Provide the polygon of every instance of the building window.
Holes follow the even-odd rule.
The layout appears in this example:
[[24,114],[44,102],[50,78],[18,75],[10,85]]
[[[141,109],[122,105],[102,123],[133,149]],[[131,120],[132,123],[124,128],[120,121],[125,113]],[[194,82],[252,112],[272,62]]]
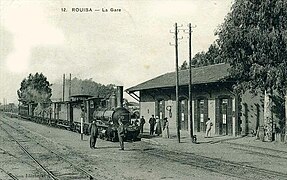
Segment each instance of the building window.
[[226,124],[227,118],[227,107],[228,99],[222,99],[222,123],[225,124]]
[[164,117],[165,105],[165,101],[163,100],[159,100],[158,103],[158,107],[157,112],[159,112],[155,115],[159,116],[159,119],[163,119]]
[[185,121],[185,116],[183,112],[181,114],[181,121]]
[[199,102],[200,114],[200,122],[203,123],[204,121],[204,100],[200,100]]
[[188,128],[188,102],[187,104],[188,100],[186,99],[181,99],[179,103],[180,105],[179,109],[180,117],[179,117],[181,122],[180,123],[180,128],[183,130],[187,130]]
[[57,110],[60,111],[61,111],[61,104],[57,104]]
[[94,101],[90,101],[90,108],[94,108]]

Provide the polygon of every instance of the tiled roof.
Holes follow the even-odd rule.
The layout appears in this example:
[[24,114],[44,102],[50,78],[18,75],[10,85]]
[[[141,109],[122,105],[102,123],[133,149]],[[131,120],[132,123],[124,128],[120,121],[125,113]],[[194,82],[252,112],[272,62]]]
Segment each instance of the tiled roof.
[[[197,84],[210,83],[224,81],[229,75],[228,69],[231,68],[229,64],[222,63],[220,64],[212,65],[195,68],[192,68],[192,84]],[[135,86],[131,87],[126,90],[128,92],[140,91],[141,90],[157,88],[171,87],[175,87],[176,81],[175,72],[170,72],[165,74],[164,74],[147,81],[139,84]],[[179,85],[188,85],[189,83],[189,70],[181,70],[183,71],[179,71]]]

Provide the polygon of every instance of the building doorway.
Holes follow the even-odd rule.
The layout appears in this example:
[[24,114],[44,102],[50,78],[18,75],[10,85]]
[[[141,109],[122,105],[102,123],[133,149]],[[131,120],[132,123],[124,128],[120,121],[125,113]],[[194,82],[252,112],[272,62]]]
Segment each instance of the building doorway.
[[217,99],[217,103],[216,110],[217,108],[216,115],[216,124],[215,129],[216,127],[216,133],[220,135],[233,135],[233,131],[232,112],[232,99],[230,98],[220,98],[222,99]]
[[187,99],[183,99],[178,103],[180,103],[179,110],[180,125],[180,129],[183,130],[188,130],[188,101]]
[[159,100],[158,102],[157,100],[156,107],[156,116],[158,116],[161,121],[165,116],[165,101],[163,100]]
[[200,98],[202,99],[197,99],[195,105],[195,127],[197,132],[205,132],[206,128],[206,122],[208,118],[208,100],[206,99]]

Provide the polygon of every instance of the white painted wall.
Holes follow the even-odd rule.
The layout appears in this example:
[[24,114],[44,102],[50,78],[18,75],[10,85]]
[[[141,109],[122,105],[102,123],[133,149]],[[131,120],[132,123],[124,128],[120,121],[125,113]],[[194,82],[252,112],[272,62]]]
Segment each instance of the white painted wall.
[[[165,115],[168,119],[169,123],[169,126],[172,132],[173,129],[176,129],[176,102],[171,100],[167,101],[165,101]],[[170,118],[170,113],[166,108],[167,106],[171,106],[171,115],[172,115]]]
[[144,128],[148,128],[149,127],[149,123],[148,122],[151,116],[151,115],[155,115],[155,102],[140,102],[140,117],[143,116],[144,116],[144,117],[146,121],[145,126],[144,124]]
[[80,122],[81,120],[81,112],[82,112],[80,108],[73,107],[73,118],[74,122]]

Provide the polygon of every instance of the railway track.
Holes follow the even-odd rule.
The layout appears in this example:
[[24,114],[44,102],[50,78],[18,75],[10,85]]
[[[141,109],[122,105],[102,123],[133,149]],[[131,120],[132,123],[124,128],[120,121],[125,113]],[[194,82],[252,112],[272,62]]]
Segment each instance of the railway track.
[[[157,148],[155,149],[146,149],[141,152],[154,156],[166,159],[195,167],[201,168],[211,172],[213,172],[224,175],[241,179],[283,179],[287,179],[287,174],[285,173],[269,170],[261,168],[254,167],[244,163],[238,163],[230,161],[223,160],[218,158],[214,158],[198,155],[199,154],[176,152]],[[239,145],[235,143],[225,142],[223,144],[229,144],[231,149],[237,149],[251,154],[255,154],[279,158],[287,159],[287,152],[285,151],[276,150],[269,148],[260,148],[255,146],[253,147],[249,145]],[[11,126],[11,128],[20,132],[22,131]],[[53,153],[52,149],[49,153]],[[264,152],[270,152],[267,154]],[[38,144],[41,145],[41,143]]]
[[287,151],[286,151],[275,149],[268,148],[264,147],[260,147],[249,145],[240,144],[229,142],[223,142],[224,144],[229,145],[229,149],[230,148],[246,152],[250,154],[254,154],[263,156],[267,156],[280,159],[287,159]]
[[[78,167],[74,164],[59,154],[49,148],[29,137],[22,131],[14,127],[2,120],[1,119],[2,124],[0,128],[7,133],[10,138],[20,147],[23,152],[25,152],[28,157],[43,170],[50,179],[96,179],[92,175],[85,170],[80,167]],[[20,136],[18,135],[21,134],[21,138],[14,138]],[[14,133],[16,135],[11,135]],[[5,128],[2,126],[5,125]]]
[[287,174],[275,171],[254,167],[246,164],[223,160],[222,159],[207,157],[192,153],[187,153],[171,151],[157,148],[153,148],[151,149],[146,149],[142,152],[147,153],[153,156],[169,159],[169,160],[196,167],[208,170],[208,171],[218,173],[224,175],[241,179],[254,179],[258,180],[267,179],[287,179]]
[[14,175],[11,173],[6,171],[2,168],[0,168],[1,173],[2,172],[8,176],[12,179],[14,180],[18,180],[18,178]]
[[[1,180],[12,179],[24,178],[31,175],[35,172],[39,172],[36,165],[32,162],[28,161],[23,161],[22,159],[23,151],[17,147],[19,145],[15,144],[14,146],[10,146],[10,144],[7,148],[9,149],[3,149],[2,147],[9,143],[10,139],[7,134],[4,137],[2,133],[7,133],[4,131],[0,131],[1,133],[1,141],[0,154],[1,164],[2,162],[0,169],[0,178]],[[8,168],[6,162],[10,162],[7,164],[11,164]],[[40,175],[36,174],[38,175],[34,175],[35,177],[37,176],[38,177]],[[23,170],[19,173],[19,169]]]
[[[85,173],[89,176],[93,176],[89,178],[92,179],[96,177],[96,179],[114,179],[109,171],[109,169],[104,168],[96,167],[96,174],[92,175],[91,174],[91,169],[95,168],[91,166],[95,163],[94,161],[90,161],[91,159],[86,154],[78,153],[77,151],[73,151],[70,146],[67,146],[63,144],[59,143],[56,142],[38,133],[24,127],[17,123],[13,123],[10,127],[22,134],[28,135],[30,139],[36,137],[40,136],[42,140],[40,141],[44,140],[44,144],[50,144],[42,147],[45,148],[49,147],[48,149],[51,153],[55,153],[59,154],[59,158],[61,158],[65,161],[70,162],[75,168],[79,168],[79,171],[83,171],[83,173]],[[7,122],[11,121],[10,116],[4,115],[2,114],[0,117],[1,118]],[[14,118],[15,118],[22,121],[27,121],[27,120],[15,116]],[[45,124],[40,124],[49,128],[55,128],[52,126],[47,125]],[[42,146],[42,143],[38,142],[38,145]],[[30,121],[28,119],[28,122],[32,122]],[[52,145],[53,147],[49,146]],[[8,125],[10,124],[9,122]]]

